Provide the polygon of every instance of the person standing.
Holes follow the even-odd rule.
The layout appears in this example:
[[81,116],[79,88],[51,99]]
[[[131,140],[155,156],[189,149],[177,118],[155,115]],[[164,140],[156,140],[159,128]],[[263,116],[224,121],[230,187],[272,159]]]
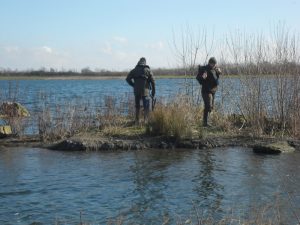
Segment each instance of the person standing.
[[146,64],[146,60],[143,56],[138,62],[135,68],[132,70],[130,72],[127,76],[126,80],[129,85],[133,87],[134,91],[135,99],[135,106],[136,110],[135,115],[135,123],[139,125],[140,119],[139,120],[140,110],[140,102],[142,99],[144,111],[144,120],[147,121],[148,119],[150,108],[150,100],[149,95],[151,90],[151,97],[153,98],[155,95],[155,82],[152,71],[151,71],[149,66]]
[[211,126],[208,122],[210,112],[212,111],[214,107],[215,93],[216,93],[219,82],[219,77],[221,74],[221,70],[217,66],[217,62],[215,58],[211,57],[209,60],[207,65],[203,66],[199,66],[198,73],[196,78],[201,86],[202,86],[201,92],[204,103],[203,122],[203,126],[206,127]]

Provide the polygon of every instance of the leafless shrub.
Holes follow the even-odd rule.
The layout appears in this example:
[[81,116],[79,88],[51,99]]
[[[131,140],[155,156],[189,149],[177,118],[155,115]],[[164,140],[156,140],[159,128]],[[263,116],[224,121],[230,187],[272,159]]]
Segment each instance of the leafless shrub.
[[[199,96],[199,94],[195,80],[193,79],[189,79],[190,76],[195,77],[197,73],[198,63],[200,61],[205,63],[215,47],[214,36],[214,30],[211,35],[206,28],[194,30],[187,24],[184,29],[183,27],[180,32],[173,31],[173,41],[171,45],[175,56],[179,64],[181,69],[183,69],[185,78],[184,86],[185,90],[185,95],[190,95],[194,97]],[[193,98],[194,101],[197,98]]]
[[135,112],[134,99],[133,95],[125,94],[125,96],[123,97],[109,96],[104,96],[104,105],[98,110],[97,117],[97,121],[99,125],[100,128],[107,127],[114,127],[119,125],[123,123],[125,118],[133,118]]
[[[240,74],[240,83],[239,104],[237,104],[240,112],[251,126],[256,134],[276,134],[297,136],[299,132],[296,127],[299,123],[299,86],[299,61],[298,48],[299,50],[297,35],[292,33],[282,22],[273,28],[270,37],[262,34],[251,35],[236,33],[231,33],[230,38],[227,39],[227,46],[237,69],[237,74]],[[260,76],[268,73],[270,76]]]
[[53,140],[62,139],[73,135],[82,131],[85,131],[95,126],[95,114],[93,111],[93,107],[88,103],[76,102],[66,102],[63,104],[51,104],[43,99],[42,101],[44,104],[38,108],[36,117],[38,118],[38,124],[37,122],[39,136],[43,140]]
[[131,116],[133,105],[128,96],[121,98],[110,96],[104,96],[104,101],[98,105],[96,103],[92,104],[88,102],[76,101],[67,102],[59,104],[57,103],[51,103],[43,97],[39,100],[45,104],[37,106],[38,122],[38,130],[41,140],[54,140],[61,139],[72,136],[78,133],[94,130],[99,131],[105,130],[106,133],[113,133],[114,130],[117,130],[126,123]]

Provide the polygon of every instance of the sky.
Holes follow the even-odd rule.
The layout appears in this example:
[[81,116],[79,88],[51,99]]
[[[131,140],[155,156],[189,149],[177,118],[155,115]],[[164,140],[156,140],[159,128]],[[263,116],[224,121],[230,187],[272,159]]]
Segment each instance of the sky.
[[173,37],[180,33],[187,26],[191,29],[206,29],[214,32],[217,37],[222,39],[225,33],[237,28],[250,32],[257,32],[269,30],[271,26],[281,21],[285,23],[291,29],[300,33],[300,0],[253,0],[249,1],[237,0],[155,0],[149,1],[137,0],[6,0],[0,0],[0,69],[10,69],[24,70],[46,68],[53,68],[59,70],[75,70],[79,71],[83,68],[88,67],[94,70],[127,70],[135,66],[140,57],[146,57],[148,64],[152,67],[168,68],[178,66],[172,49]]

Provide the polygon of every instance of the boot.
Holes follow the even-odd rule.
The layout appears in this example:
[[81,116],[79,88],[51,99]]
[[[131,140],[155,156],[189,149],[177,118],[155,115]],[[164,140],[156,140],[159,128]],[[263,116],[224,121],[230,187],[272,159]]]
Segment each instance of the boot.
[[211,126],[208,122],[209,112],[206,110],[204,110],[203,117],[203,127],[211,127]]

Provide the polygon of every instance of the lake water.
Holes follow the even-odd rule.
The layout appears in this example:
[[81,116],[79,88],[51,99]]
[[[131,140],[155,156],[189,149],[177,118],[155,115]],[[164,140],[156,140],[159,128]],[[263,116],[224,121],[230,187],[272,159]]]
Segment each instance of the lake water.
[[[32,111],[37,110],[42,104],[53,105],[65,105],[68,103],[75,104],[90,103],[90,105],[97,107],[102,107],[106,96],[110,96],[114,97],[119,101],[127,101],[131,97],[130,101],[133,101],[133,89],[126,83],[125,79],[112,79],[110,80],[20,80],[16,81],[0,80],[0,101],[18,101]],[[247,89],[255,89],[259,86],[261,89],[257,90],[260,94],[261,101],[269,107],[271,106],[271,102],[275,100],[277,95],[276,88],[281,85],[276,77],[266,77],[264,78],[251,76],[249,77],[237,78],[233,77],[220,79],[220,84],[216,96],[216,104],[222,106],[222,110],[233,112],[239,111],[238,106],[241,100],[247,99],[241,95],[249,95]],[[184,94],[193,95],[196,103],[202,102],[200,91],[201,88],[196,79],[181,79],[183,78],[169,79],[165,78],[156,80],[156,96],[159,102],[165,102],[174,97]],[[287,92],[285,94],[290,96],[289,90],[293,92],[293,86],[300,81],[290,77],[285,77],[282,81]]]
[[279,210],[283,224],[298,224],[293,213],[300,214],[300,194],[299,190],[300,180],[300,151],[292,154],[270,155],[255,155],[250,149],[234,148],[207,150],[181,150],[167,151],[163,150],[116,152],[62,152],[43,149],[21,148],[0,149],[0,224],[29,224],[35,222],[43,224],[79,224],[81,213],[82,221],[94,224],[105,224],[112,218],[122,217],[126,224],[162,224],[163,218],[171,218],[169,224],[175,224],[180,220],[184,222],[188,217],[195,221],[196,210],[206,215],[211,215],[216,219],[223,217],[231,210],[236,217],[247,218],[253,210],[271,205]]
[[[102,104],[105,96],[113,96],[119,99],[133,95],[133,89],[127,84],[125,80],[119,79],[113,80],[26,80],[12,81],[0,80],[0,100],[14,100],[14,98],[28,108],[32,110],[44,99],[51,104],[64,104],[75,101],[88,102],[98,106]],[[191,93],[199,93],[200,87],[196,79],[189,79],[188,82],[189,86],[187,88],[185,84],[185,79],[158,79],[156,82],[157,91],[156,92],[157,98],[164,99],[177,96],[178,94]],[[236,94],[232,87],[231,87],[233,83],[238,83],[240,80],[232,78],[233,79],[223,79],[221,83],[220,91],[217,92],[217,100],[220,100],[222,87],[229,89],[231,94],[227,99],[236,99]]]

